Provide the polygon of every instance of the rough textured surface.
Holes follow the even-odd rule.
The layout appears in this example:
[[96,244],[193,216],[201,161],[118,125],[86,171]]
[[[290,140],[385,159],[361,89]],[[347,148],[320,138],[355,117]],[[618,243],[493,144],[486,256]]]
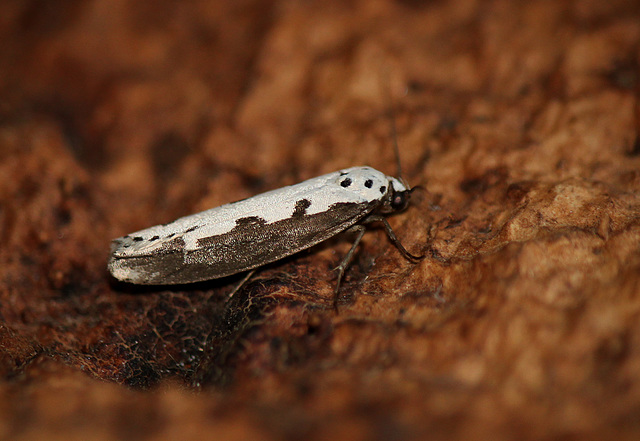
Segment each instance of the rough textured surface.
[[[0,438],[18,440],[67,439],[197,439],[212,433],[220,439],[467,439],[639,439],[640,427],[640,8],[637,1],[330,1],[150,2],[101,0],[52,2],[9,0],[0,4],[0,394]],[[429,255],[416,266],[404,260],[379,229],[368,233],[342,288],[339,315],[332,310],[333,268],[350,247],[342,237],[265,269],[225,305],[225,299],[240,277],[169,289],[128,286],[109,279],[105,268],[110,239],[151,225],[337,169],[364,164],[394,174],[387,110],[393,104],[407,181],[425,186],[408,211],[390,220],[408,250]]]

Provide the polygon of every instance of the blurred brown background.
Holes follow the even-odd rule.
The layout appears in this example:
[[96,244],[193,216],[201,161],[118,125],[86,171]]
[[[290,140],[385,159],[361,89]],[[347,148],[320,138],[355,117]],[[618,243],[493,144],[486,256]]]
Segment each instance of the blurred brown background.
[[[636,1],[409,1],[201,1],[67,0],[59,2],[4,0],[0,12],[0,439],[296,439],[402,440],[421,439],[638,439],[640,432],[640,4]],[[393,106],[405,174],[411,184],[425,187],[406,212],[389,219],[407,249],[429,256],[416,266],[404,260],[379,228],[367,233],[341,290],[339,315],[331,307],[335,267],[351,246],[344,236],[264,269],[226,305],[225,298],[240,277],[174,288],[144,288],[115,283],[105,271],[111,238],[341,168],[366,164],[395,175],[388,114]]]

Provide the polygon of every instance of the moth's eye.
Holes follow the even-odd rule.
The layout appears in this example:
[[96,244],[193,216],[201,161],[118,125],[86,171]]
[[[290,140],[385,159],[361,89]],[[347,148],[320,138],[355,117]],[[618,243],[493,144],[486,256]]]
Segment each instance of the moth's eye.
[[407,199],[405,194],[403,193],[396,193],[393,197],[391,201],[391,207],[395,210],[400,210],[404,209],[407,203]]

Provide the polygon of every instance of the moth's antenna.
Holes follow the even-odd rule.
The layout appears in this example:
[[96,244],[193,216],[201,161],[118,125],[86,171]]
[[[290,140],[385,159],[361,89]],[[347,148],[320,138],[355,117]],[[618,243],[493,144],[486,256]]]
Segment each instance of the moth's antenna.
[[390,129],[396,162],[397,174],[398,179],[409,188],[402,174],[402,169],[399,150],[395,112],[395,102],[394,104],[391,88],[389,73],[388,69],[383,69],[386,96],[388,105],[388,112],[387,112],[390,122]]
[[393,145],[396,160],[397,174],[399,179],[402,179],[402,169],[399,151],[397,132],[397,128],[395,115],[394,104],[392,99],[390,95],[389,115],[391,128],[390,128]]

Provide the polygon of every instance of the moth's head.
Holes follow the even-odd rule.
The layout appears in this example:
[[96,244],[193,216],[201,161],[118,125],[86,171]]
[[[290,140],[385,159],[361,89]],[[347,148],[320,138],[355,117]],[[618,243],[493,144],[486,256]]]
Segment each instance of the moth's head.
[[382,213],[386,213],[399,212],[404,210],[408,207],[411,193],[414,190],[411,188],[401,180],[393,177],[388,177],[389,181],[389,188],[383,204],[379,210]]

